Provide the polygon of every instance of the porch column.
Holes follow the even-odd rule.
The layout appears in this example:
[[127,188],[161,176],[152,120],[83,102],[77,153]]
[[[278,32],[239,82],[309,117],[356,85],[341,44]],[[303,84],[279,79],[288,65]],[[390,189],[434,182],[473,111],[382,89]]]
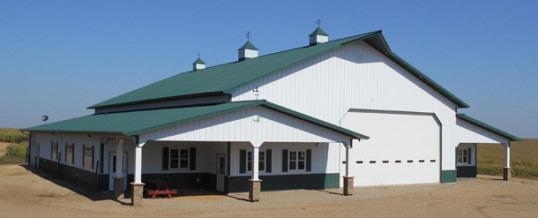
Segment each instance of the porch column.
[[354,177],[350,176],[349,175],[349,167],[350,163],[349,152],[350,146],[351,148],[354,142],[354,140],[351,140],[350,145],[348,145],[344,144],[344,145],[346,149],[346,157],[345,176],[343,177],[344,185],[343,189],[344,187],[343,193],[344,191],[344,196],[349,196],[353,194],[354,181]]
[[252,203],[253,202],[259,201],[259,197],[261,190],[261,181],[259,178],[259,148],[261,145],[261,143],[253,143],[252,167],[252,177],[249,181],[249,199]]
[[145,143],[141,143],[135,146],[135,159],[134,178],[134,182],[130,184],[132,187],[131,202],[133,206],[141,206],[142,204],[143,195],[144,183],[143,184],[141,180],[142,158],[142,149]]
[[505,145],[505,166],[503,170],[503,179],[507,181],[509,180],[511,176],[510,161],[510,142],[508,141]]
[[116,159],[115,163],[116,167],[115,166],[114,186],[113,196],[114,198],[118,198],[124,191],[124,186],[123,169],[123,149],[124,139],[120,139],[117,141],[116,152]]

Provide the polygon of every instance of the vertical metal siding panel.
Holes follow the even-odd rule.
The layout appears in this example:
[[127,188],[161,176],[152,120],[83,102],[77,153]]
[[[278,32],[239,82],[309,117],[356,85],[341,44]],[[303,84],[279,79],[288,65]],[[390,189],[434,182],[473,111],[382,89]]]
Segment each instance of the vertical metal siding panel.
[[[443,169],[452,169],[454,165],[450,158],[452,149],[457,144],[454,132],[456,128],[455,123],[453,104],[398,66],[387,58],[365,43],[361,42],[341,48],[301,63],[268,77],[267,81],[273,82],[263,84],[255,82],[246,86],[257,86],[264,85],[263,90],[264,99],[321,119],[339,126],[339,121],[349,108],[372,109],[429,112],[435,112],[443,125],[443,153],[449,157],[443,157]],[[232,93],[233,100],[247,100],[246,90]],[[305,95],[301,90],[309,90],[314,95]],[[333,97],[341,95],[340,99]],[[361,58],[357,59],[359,53]]]

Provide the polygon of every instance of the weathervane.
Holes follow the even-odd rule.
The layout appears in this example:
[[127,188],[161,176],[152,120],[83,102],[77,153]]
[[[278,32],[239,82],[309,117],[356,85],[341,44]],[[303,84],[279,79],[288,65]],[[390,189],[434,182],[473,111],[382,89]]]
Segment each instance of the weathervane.
[[199,58],[201,57],[201,53],[199,51],[197,55],[198,55],[198,59]]
[[319,18],[318,18],[316,23],[319,29],[321,22]]
[[250,32],[248,31],[247,30],[246,37],[249,42],[251,35],[250,37]]
[[252,92],[253,92],[256,98],[256,100],[258,100],[259,92],[260,92],[257,86]]

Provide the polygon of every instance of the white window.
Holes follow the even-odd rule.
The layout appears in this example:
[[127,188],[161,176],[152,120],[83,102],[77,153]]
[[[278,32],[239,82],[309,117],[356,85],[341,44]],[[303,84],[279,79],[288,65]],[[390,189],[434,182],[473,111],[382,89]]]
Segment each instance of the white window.
[[65,163],[69,163],[74,164],[74,144],[70,144],[66,143],[65,146]]
[[94,146],[84,146],[83,144],[83,167],[85,168],[92,169],[94,168],[93,164],[94,160]]
[[178,168],[179,164],[179,150],[177,149],[171,149],[170,156],[170,168]]
[[471,148],[458,148],[457,151],[457,163],[461,165],[470,164],[471,164]]
[[54,160],[58,160],[58,142],[52,142],[51,140],[51,159]]
[[186,149],[181,149],[180,152],[180,168],[188,168],[189,159],[188,150]]
[[[259,166],[258,164],[259,169],[257,170],[261,171],[265,171],[265,152],[263,151],[259,151]],[[250,150],[247,154],[247,171],[252,171],[252,162],[253,154]]]
[[189,166],[189,158],[188,149],[171,149],[170,152],[170,168],[174,169],[181,168],[188,168]]
[[306,163],[305,165],[306,159],[306,152],[304,151],[289,151],[289,169],[292,170],[305,170],[305,169]]

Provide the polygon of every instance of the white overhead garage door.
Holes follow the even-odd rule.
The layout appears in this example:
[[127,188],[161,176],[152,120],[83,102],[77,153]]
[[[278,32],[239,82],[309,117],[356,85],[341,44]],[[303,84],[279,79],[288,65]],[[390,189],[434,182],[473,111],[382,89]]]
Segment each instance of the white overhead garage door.
[[425,114],[401,112],[387,112],[373,111],[351,110],[343,118],[341,124],[345,128],[368,135],[371,139],[359,141],[350,151],[350,175],[355,177],[354,186],[390,185],[399,184],[440,183],[440,126],[432,114]]

